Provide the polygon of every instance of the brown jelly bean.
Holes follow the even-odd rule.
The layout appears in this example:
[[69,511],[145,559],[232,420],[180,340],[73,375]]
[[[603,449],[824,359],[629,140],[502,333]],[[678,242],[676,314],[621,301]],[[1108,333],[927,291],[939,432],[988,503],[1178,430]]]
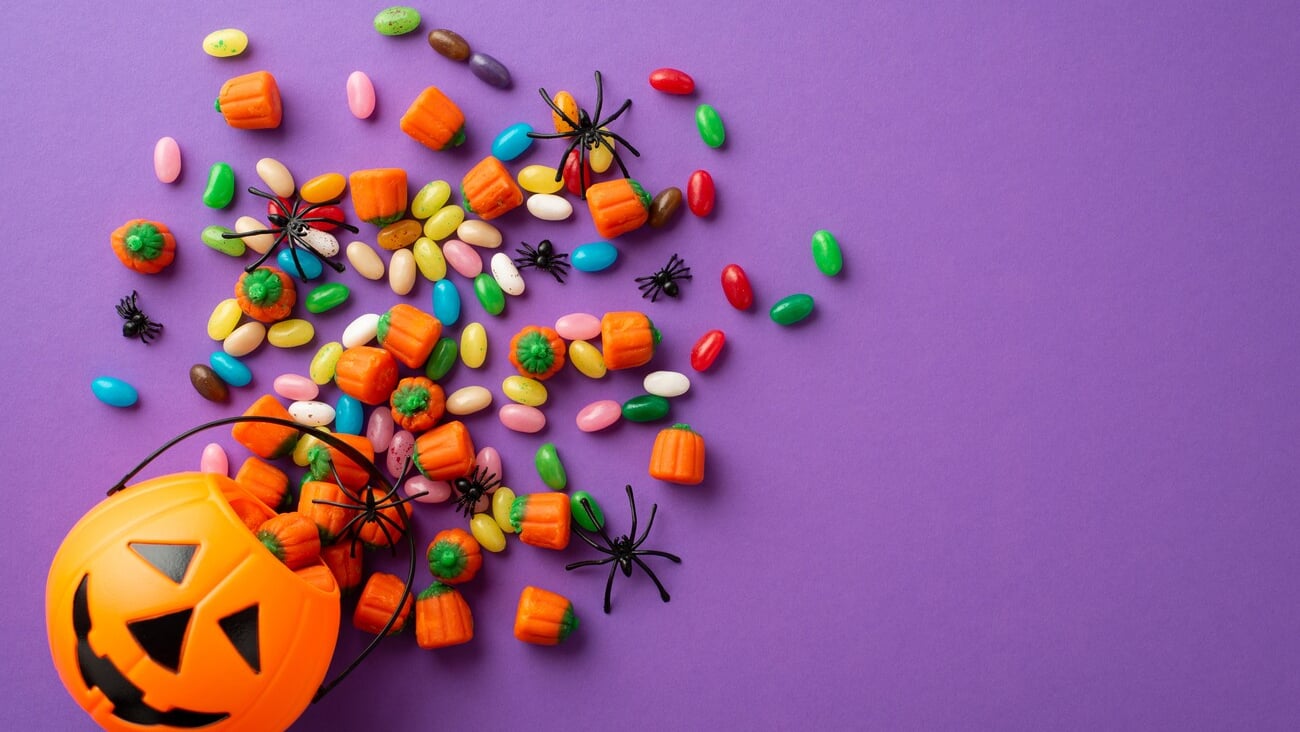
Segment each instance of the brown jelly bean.
[[393,251],[412,245],[421,234],[422,228],[420,223],[412,219],[404,219],[383,227],[378,234],[377,242],[382,249]]
[[453,61],[466,61],[471,53],[470,47],[463,37],[453,31],[446,29],[436,29],[429,32],[428,37],[428,44],[439,54]]
[[651,204],[648,223],[653,228],[660,228],[673,219],[680,207],[683,199],[681,190],[676,187],[670,187],[656,194]]
[[196,391],[204,398],[210,401],[222,403],[229,400],[229,387],[218,375],[214,370],[204,364],[194,364],[190,370],[190,380]]

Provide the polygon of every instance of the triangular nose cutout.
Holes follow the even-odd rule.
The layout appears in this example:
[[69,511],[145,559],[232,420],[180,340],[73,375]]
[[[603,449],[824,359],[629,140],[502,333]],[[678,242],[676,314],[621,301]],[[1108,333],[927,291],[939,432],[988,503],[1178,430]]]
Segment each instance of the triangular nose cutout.
[[132,542],[127,545],[139,556],[149,564],[174,582],[180,584],[185,577],[198,545],[190,544],[160,544]]
[[219,625],[233,646],[255,673],[260,673],[259,622],[259,605],[255,604],[219,620]]
[[126,623],[127,627],[140,646],[153,661],[175,673],[178,672],[185,637],[193,609],[192,608],[153,618]]

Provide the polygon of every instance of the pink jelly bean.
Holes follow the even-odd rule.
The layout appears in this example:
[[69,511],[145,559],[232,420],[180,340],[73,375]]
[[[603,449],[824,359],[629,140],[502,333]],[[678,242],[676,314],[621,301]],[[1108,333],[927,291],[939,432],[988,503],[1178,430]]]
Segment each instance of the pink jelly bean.
[[386,466],[390,475],[396,477],[401,475],[403,467],[414,452],[415,438],[413,434],[404,429],[393,434],[387,453]]
[[181,153],[177,142],[173,137],[161,137],[155,145],[154,156],[154,168],[157,179],[164,183],[171,183],[177,180],[181,171]]
[[582,408],[577,415],[576,420],[577,427],[583,432],[595,432],[608,428],[617,422],[621,416],[621,403],[611,400],[601,400],[589,404]]
[[200,462],[200,471],[206,473],[215,473],[225,476],[229,476],[229,463],[227,454],[220,444],[210,442],[202,451]]
[[555,324],[555,330],[561,337],[567,340],[591,340],[601,335],[601,320],[593,315],[585,313],[570,313],[559,318]]
[[483,271],[483,263],[478,254],[468,245],[458,239],[450,239],[442,244],[443,255],[449,265],[457,272],[467,278],[474,278]]
[[[499,482],[503,477],[501,458],[499,453],[494,447],[484,447],[478,453],[475,460],[475,470],[483,469],[486,475],[496,476],[496,478]],[[496,488],[495,486],[488,491],[489,494],[495,492]]]
[[276,393],[285,398],[294,401],[314,401],[319,394],[319,386],[309,378],[298,374],[287,373],[276,377],[273,382],[273,388]]
[[383,453],[389,449],[394,436],[394,424],[391,414],[391,410],[386,406],[381,404],[374,409],[369,419],[366,431],[366,437],[370,442],[376,454]]
[[514,431],[525,433],[536,433],[545,427],[546,421],[545,414],[536,408],[520,404],[507,404],[500,409],[498,415],[501,422],[505,427]]
[[348,107],[352,114],[359,119],[366,119],[373,113],[376,102],[375,90],[369,77],[363,71],[354,71],[349,76],[346,83]]
[[434,481],[425,476],[417,474],[407,479],[402,487],[407,495],[413,496],[422,491],[426,494],[414,498],[415,501],[425,503],[441,503],[447,501],[452,493],[452,485],[446,481]]

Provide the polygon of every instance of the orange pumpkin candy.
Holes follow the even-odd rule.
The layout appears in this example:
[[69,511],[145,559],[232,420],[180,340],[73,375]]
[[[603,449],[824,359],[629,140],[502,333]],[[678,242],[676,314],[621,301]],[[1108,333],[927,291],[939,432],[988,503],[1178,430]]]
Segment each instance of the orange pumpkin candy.
[[340,357],[335,369],[335,381],[340,390],[366,404],[373,406],[386,402],[397,383],[399,374],[397,364],[392,355],[385,349],[363,346],[346,349]]
[[488,156],[481,161],[464,176],[461,185],[462,202],[466,212],[475,214],[484,220],[494,219],[514,209],[523,203],[523,193],[511,174],[497,158]]
[[559,492],[520,495],[514,499],[509,512],[509,520],[522,542],[547,549],[562,550],[568,546],[571,534],[571,502],[569,496]]
[[230,126],[241,129],[273,129],[280,125],[282,117],[282,104],[276,80],[269,72],[263,70],[231,78],[221,88],[215,106]]
[[[402,580],[393,574],[382,572],[374,572],[368,580],[358,600],[353,617],[353,625],[364,632],[379,635],[396,612],[398,616],[389,630],[390,635],[401,631],[405,626],[413,606],[413,599]],[[397,612],[400,602],[401,610]],[[405,601],[401,602],[404,594]]]
[[445,423],[417,437],[412,458],[418,470],[424,475],[433,480],[450,480],[467,475],[474,466],[475,452],[468,429],[458,420]]
[[387,547],[396,543],[404,534],[408,525],[409,514],[406,504],[398,504],[383,500],[385,493],[379,489],[367,488],[360,492],[361,501],[372,499],[378,506],[377,513],[385,519],[359,521],[356,525],[358,538],[368,547]]
[[282,506],[288,497],[289,478],[282,470],[256,457],[248,457],[240,467],[234,479],[239,485],[271,508],[276,509]]
[[400,220],[405,213],[407,202],[407,175],[404,169],[392,168],[357,170],[348,177],[354,211],[359,219],[381,227]]
[[[301,434],[299,430],[291,426],[254,422],[241,422],[233,425],[231,433],[234,439],[258,456],[269,459],[281,457],[293,451]],[[288,411],[275,396],[267,394],[260,397],[244,412],[244,416],[256,416],[273,417],[292,422],[292,417]]]
[[339,539],[344,529],[353,518],[358,515],[358,511],[344,506],[356,505],[336,483],[325,481],[307,481],[300,487],[297,511],[312,520],[316,526],[323,544],[331,544]]
[[358,547],[354,547],[351,542],[340,542],[323,548],[321,552],[321,559],[334,577],[342,593],[350,593],[360,586],[363,572],[363,551]]
[[320,535],[314,522],[308,517],[296,512],[288,512],[271,518],[263,523],[257,533],[258,540],[274,555],[291,569],[296,570],[318,561],[321,548]]
[[110,237],[111,244],[115,254],[126,267],[142,274],[152,274],[160,272],[174,261],[176,245],[174,236],[165,225],[159,222],[143,219],[132,219],[113,231]]
[[655,348],[661,337],[660,333],[643,313],[633,311],[605,313],[601,322],[602,354],[607,369],[615,370],[639,367],[649,362],[653,356]]
[[693,431],[687,424],[676,424],[671,427],[661,430],[657,436],[652,449],[649,468],[649,476],[668,482],[685,485],[696,485],[703,481],[705,464],[705,445],[703,437]]
[[470,533],[458,528],[440,531],[430,543],[426,554],[430,571],[436,579],[447,584],[458,584],[470,581],[481,568],[483,559],[479,543]]
[[393,355],[398,361],[412,369],[422,369],[441,335],[443,325],[434,316],[406,303],[398,303],[380,317],[377,329],[377,339],[382,347]]
[[509,348],[509,359],[521,375],[544,381],[560,371],[565,362],[566,345],[556,331],[548,327],[536,326],[526,326],[512,338]]
[[416,620],[416,637],[418,645],[425,649],[433,649],[466,643],[473,638],[473,619],[469,608],[462,595],[454,588],[436,581],[432,586],[420,593],[415,604]]
[[528,585],[521,593],[514,626],[514,635],[518,640],[539,645],[555,645],[566,639],[579,624],[571,602],[559,594]]
[[593,221],[598,233],[605,238],[613,238],[642,226],[648,220],[651,197],[634,179],[625,178],[592,184],[586,191],[586,198]]
[[445,407],[444,389],[424,376],[402,378],[390,396],[390,406],[394,423],[403,429],[417,434],[432,428],[443,415]]
[[[367,466],[360,465],[334,446],[322,444],[308,447],[308,472],[304,480],[325,481],[333,482],[337,479],[345,487],[358,489],[370,483],[371,474]],[[346,443],[364,456],[367,461],[373,462],[374,456],[373,446],[366,437],[360,435],[338,434],[333,438]]]
[[465,141],[465,118],[459,107],[436,87],[430,86],[423,90],[410,106],[400,120],[400,128],[415,140],[435,151],[439,151],[458,146]]
[[241,274],[235,288],[235,296],[241,310],[250,317],[264,323],[273,323],[288,317],[296,301],[296,287],[288,274],[274,267],[258,267],[252,271]]

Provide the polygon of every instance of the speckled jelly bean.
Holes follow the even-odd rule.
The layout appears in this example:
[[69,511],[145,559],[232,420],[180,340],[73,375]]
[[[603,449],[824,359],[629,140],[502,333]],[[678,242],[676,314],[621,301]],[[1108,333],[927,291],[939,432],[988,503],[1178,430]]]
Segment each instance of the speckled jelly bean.
[[381,249],[393,251],[407,247],[413,244],[421,235],[421,224],[414,219],[403,219],[383,226],[377,235],[377,244]]
[[414,452],[415,444],[415,437],[410,431],[400,430],[393,434],[388,446],[386,458],[386,468],[392,477],[397,477],[401,475],[406,462]]
[[545,415],[539,409],[519,404],[508,404],[501,407],[498,413],[499,419],[504,426],[514,431],[524,433],[536,433],[543,429],[546,423]]
[[736,264],[729,264],[721,271],[721,284],[725,297],[732,306],[739,310],[746,310],[753,304],[754,296],[751,284],[743,268]]
[[337,342],[330,342],[323,345],[314,356],[309,365],[309,376],[313,382],[319,385],[328,384],[334,377],[338,362],[344,350],[343,344]]
[[514,533],[515,531],[509,518],[512,505],[516,496],[511,488],[504,486],[497,488],[492,497],[491,504],[492,516],[504,533]]
[[486,360],[488,344],[486,330],[482,324],[475,322],[467,325],[462,331],[460,343],[460,354],[462,362],[468,367],[476,369],[481,367]]
[[413,254],[418,271],[426,280],[434,282],[442,279],[446,276],[447,266],[445,258],[439,246],[429,238],[421,236],[412,247]]
[[114,377],[102,376],[92,380],[91,387],[93,393],[96,398],[107,405],[122,408],[131,406],[137,403],[139,396],[135,388],[123,380]]
[[570,313],[559,317],[553,326],[556,331],[564,340],[589,340],[599,337],[601,333],[601,320],[590,313]]
[[221,301],[213,310],[207,322],[207,333],[210,338],[217,341],[222,341],[231,334],[238,325],[243,314],[236,299],[230,298]]
[[724,126],[720,116],[714,107],[708,104],[702,104],[697,107],[696,114],[697,127],[701,137],[708,146],[715,149],[720,147],[724,144],[726,135]]
[[490,269],[492,277],[503,292],[511,296],[518,296],[523,294],[526,288],[525,282],[509,255],[504,252],[496,252],[490,260]]
[[450,414],[458,416],[464,416],[476,413],[490,406],[492,399],[492,392],[485,387],[474,385],[460,388],[451,393],[446,400],[446,411]]
[[474,248],[457,239],[452,238],[442,243],[442,253],[448,265],[461,276],[472,279],[483,271],[483,264],[481,259]]
[[304,183],[300,189],[300,196],[304,202],[319,204],[341,197],[346,187],[346,179],[341,173],[332,172],[316,176]]
[[483,273],[474,278],[474,287],[476,296],[485,311],[492,315],[500,315],[505,307],[505,295],[499,285],[490,275]]
[[533,138],[528,137],[528,133],[533,131],[532,125],[521,122],[509,126],[497,135],[492,144],[491,150],[493,156],[504,162],[512,161],[527,151],[533,142]]
[[540,446],[536,451],[534,464],[538,473],[544,484],[554,490],[563,490],[567,485],[567,473],[559,456],[555,444],[547,442]]
[[500,62],[491,56],[480,52],[474,52],[470,57],[468,61],[471,72],[483,82],[500,89],[508,89],[512,82],[508,69]]
[[503,551],[506,546],[506,539],[502,530],[493,517],[486,513],[476,513],[471,520],[470,525],[471,533],[483,549],[495,553]]
[[392,253],[389,264],[389,281],[390,289],[399,296],[404,296],[410,293],[414,286],[417,274],[417,267],[412,251],[408,249],[400,249]]
[[686,375],[675,371],[659,370],[646,375],[643,380],[643,388],[650,394],[668,398],[678,397],[688,392],[690,388],[690,380]]
[[570,260],[574,268],[584,272],[598,272],[610,268],[617,260],[620,252],[613,244],[603,241],[598,241],[577,246],[572,252]]
[[199,468],[200,472],[217,474],[229,477],[229,461],[227,453],[219,443],[208,443],[203,449],[200,459]]
[[374,281],[383,278],[385,270],[383,261],[372,247],[363,242],[356,241],[349,244],[346,249],[346,256],[353,267],[362,277]]
[[692,348],[690,356],[691,365],[694,370],[703,372],[711,368],[723,349],[726,340],[724,331],[718,330],[710,330],[703,335]]
[[664,93],[676,95],[687,95],[693,93],[695,89],[695,82],[690,75],[682,71],[668,67],[664,67],[652,71],[649,76],[649,82],[652,88]]
[[[588,162],[593,172],[598,173],[604,173],[609,169],[613,161],[615,141],[609,137],[602,137],[602,143],[596,146],[588,151]],[[609,128],[601,126],[600,130],[607,133]]]
[[817,267],[826,276],[836,276],[843,268],[843,255],[837,240],[831,232],[823,229],[815,232],[812,237],[811,244],[812,256]]
[[213,225],[204,228],[200,234],[201,241],[211,249],[233,257],[240,257],[246,252],[246,244],[239,238],[227,238],[222,235],[235,233],[225,227]]
[[235,178],[233,170],[230,165],[224,162],[217,162],[210,167],[207,183],[202,196],[203,203],[210,208],[223,209],[230,205],[235,193]]
[[295,181],[291,173],[285,165],[274,158],[267,157],[258,160],[254,168],[258,176],[275,195],[285,198],[291,197],[296,189]]
[[155,145],[153,159],[155,174],[159,181],[165,183],[172,183],[179,178],[182,163],[179,145],[173,137],[161,137]]
[[365,434],[376,454],[386,452],[394,434],[394,423],[390,410],[381,406],[373,410],[367,422]]
[[809,294],[797,293],[783,298],[774,304],[770,310],[769,314],[772,321],[784,326],[793,325],[807,318],[814,310],[814,299]]
[[368,119],[375,109],[376,101],[376,96],[373,84],[365,72],[358,70],[350,74],[346,82],[346,97],[349,110],[357,119]]
[[209,358],[209,364],[219,377],[230,386],[241,387],[248,385],[252,380],[252,372],[238,358],[231,356],[223,351],[214,351]]
[[435,481],[425,476],[417,474],[408,478],[403,485],[403,490],[408,496],[412,496],[416,502],[427,503],[441,503],[446,501],[450,498],[452,491],[452,485],[447,481]]
[[[240,240],[245,244],[247,248],[260,254],[265,254],[275,245],[275,234],[266,233],[243,236]],[[251,216],[242,216],[236,219],[234,227],[236,233],[243,234],[255,231],[267,231],[270,227],[266,224]]]
[[469,44],[463,37],[453,31],[446,29],[436,29],[429,32],[427,40],[432,49],[449,60],[458,61],[465,61],[470,57],[471,51]]
[[414,197],[411,204],[411,215],[418,219],[426,220],[447,204],[451,194],[450,184],[444,180],[434,180],[423,186]]
[[618,402],[611,400],[599,400],[586,405],[578,413],[575,420],[577,427],[584,432],[594,432],[603,430],[618,422],[622,417],[621,406]]
[[625,401],[622,406],[622,414],[623,418],[633,422],[650,422],[665,418],[670,410],[670,403],[666,398],[651,394],[643,394]]
[[340,250],[340,246],[336,237],[325,231],[315,228],[309,228],[301,234],[303,241],[312,252],[322,257],[334,257]]
[[226,354],[236,357],[242,357],[254,352],[264,341],[268,330],[263,323],[256,321],[251,321],[243,324],[233,330],[222,342],[222,347]]
[[380,315],[368,312],[357,317],[345,327],[341,340],[344,347],[349,348],[365,345],[376,338]]
[[335,405],[334,425],[336,432],[343,434],[360,435],[363,428],[364,415],[362,404],[356,399],[347,395],[340,395]]
[[350,290],[346,285],[336,282],[330,282],[314,288],[306,295],[305,302],[306,309],[310,312],[316,314],[327,312],[345,303],[350,298]]
[[519,375],[514,375],[506,378],[502,384],[502,392],[510,400],[527,406],[538,407],[544,404],[548,397],[548,392],[544,384],[537,380]]
[[460,295],[453,282],[447,279],[442,279],[434,283],[432,295],[432,306],[434,316],[445,326],[454,326],[459,319],[461,310],[461,300]]
[[660,228],[668,224],[675,216],[681,205],[683,198],[681,190],[675,187],[669,187],[658,193],[651,202],[648,223],[651,228]]
[[233,28],[226,28],[213,31],[205,36],[202,43],[202,47],[205,53],[212,57],[221,58],[235,57],[243,53],[248,48],[248,37],[244,31]]
[[271,345],[280,348],[294,348],[305,345],[313,339],[315,334],[314,327],[310,321],[303,319],[288,319],[277,322],[267,330],[267,338]]
[[573,214],[573,206],[568,200],[560,196],[552,194],[535,194],[528,197],[526,204],[528,210],[535,218],[545,221],[562,221],[568,219]]
[[706,170],[695,170],[688,180],[686,195],[688,207],[696,217],[706,217],[711,214],[715,206],[716,194],[714,183],[712,177]]
[[390,36],[397,36],[407,34],[417,29],[421,21],[420,13],[416,9],[406,6],[392,6],[380,11],[374,18],[373,25],[376,31],[383,35]]
[[334,408],[326,402],[314,401],[299,401],[291,403],[288,408],[291,418],[296,422],[303,425],[315,427],[327,425],[334,421],[336,412]]
[[229,386],[209,366],[202,364],[196,364],[191,367],[189,372],[191,384],[199,395],[210,402],[223,403],[229,400]]
[[503,236],[499,229],[488,222],[476,219],[472,219],[461,222],[456,229],[457,237],[464,242],[473,246],[492,249],[497,248],[502,244]]
[[596,347],[584,340],[576,340],[570,343],[568,351],[568,357],[570,361],[581,374],[593,379],[599,379],[605,376],[607,369],[601,353]]
[[425,376],[434,381],[442,379],[450,370],[458,358],[458,345],[454,339],[447,337],[442,337],[435,345],[425,365]]
[[308,378],[299,374],[287,373],[277,376],[273,381],[272,387],[276,394],[292,401],[308,401],[316,399],[319,394],[319,386]]
[[423,229],[424,236],[436,241],[440,241],[451,236],[465,219],[465,211],[460,205],[446,205],[439,210],[425,222]]
[[545,194],[552,194],[557,193],[565,186],[562,179],[557,180],[557,169],[545,165],[535,164],[522,168],[517,175],[517,180],[522,189],[530,193]]
[[602,510],[592,495],[584,490],[572,493],[570,501],[572,518],[580,528],[590,532],[596,532],[599,528],[604,526],[605,521]]
[[323,272],[323,265],[320,259],[309,251],[297,248],[291,249],[286,248],[279,252],[276,258],[277,266],[291,276],[301,281],[308,281],[313,280],[321,276]]

